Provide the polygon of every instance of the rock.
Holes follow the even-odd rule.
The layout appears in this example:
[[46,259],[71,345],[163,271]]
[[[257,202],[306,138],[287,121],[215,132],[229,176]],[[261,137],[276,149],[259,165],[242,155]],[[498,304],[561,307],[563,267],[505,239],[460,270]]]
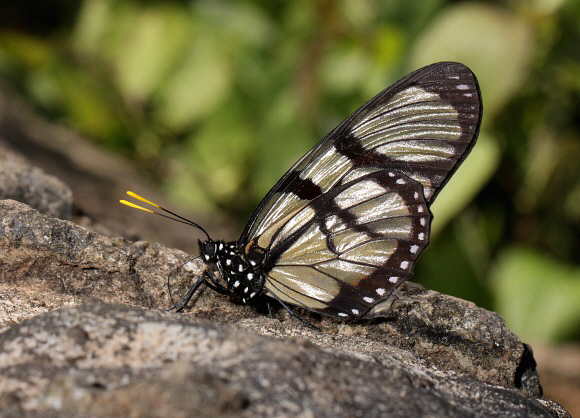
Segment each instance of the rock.
[[69,187],[53,176],[48,175],[38,168],[32,166],[21,156],[0,146],[0,199],[13,199],[27,204],[45,214],[64,219],[71,219],[73,193]]
[[180,251],[166,249],[156,244],[150,245],[143,242],[132,243],[121,238],[106,237],[71,222],[43,215],[26,205],[10,200],[1,200],[0,205],[0,272],[3,278],[0,284],[4,296],[3,313],[0,317],[0,325],[17,321],[40,311],[80,302],[90,296],[98,296],[106,301],[134,304],[153,308],[166,298],[166,288],[165,279],[173,268],[192,257]]
[[478,380],[422,365],[409,358],[405,361],[385,348],[382,352],[372,352],[357,338],[360,348],[355,352],[341,344],[345,337],[336,336],[332,348],[314,343],[322,334],[310,329],[303,329],[301,338],[274,338],[226,325],[197,320],[191,316],[163,313],[134,307],[106,304],[94,300],[77,307],[60,309],[25,321],[0,334],[0,369],[6,380],[0,402],[3,408],[25,416],[33,411],[44,416],[246,416],[250,417],[297,416],[371,417],[375,416],[444,417],[496,416],[557,417],[549,402],[529,397],[516,389],[482,383]]
[[[184,265],[192,256],[157,245],[105,237],[73,223],[40,214],[22,203],[0,200],[0,296],[3,308],[0,319],[6,328],[0,335],[0,409],[13,416],[301,416],[526,417],[569,417],[559,405],[543,398],[531,350],[506,328],[502,318],[471,303],[407,284],[390,307],[377,318],[347,324],[297,310],[299,314],[322,330],[308,328],[278,307],[270,318],[265,307],[240,306],[211,291],[201,292],[185,315],[157,311],[170,305],[166,284],[168,276],[178,294],[183,292],[203,267],[197,262]],[[89,300],[92,296],[106,301]]]

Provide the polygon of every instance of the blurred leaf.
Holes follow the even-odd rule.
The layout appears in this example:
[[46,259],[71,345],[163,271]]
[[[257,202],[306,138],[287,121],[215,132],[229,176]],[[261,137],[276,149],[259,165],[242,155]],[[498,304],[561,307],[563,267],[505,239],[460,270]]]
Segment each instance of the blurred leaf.
[[370,2],[362,2],[358,0],[343,0],[336,5],[340,9],[341,17],[355,28],[365,28],[372,24],[372,20],[376,18],[375,11],[376,13],[375,6]]
[[[243,117],[243,111],[236,102],[232,100],[224,110],[202,125],[198,131],[187,138],[186,147],[175,149],[176,155],[169,155],[172,162],[172,181],[167,185],[173,195],[180,194],[182,203],[199,208],[199,203],[203,202],[206,207],[215,207],[215,204],[234,204],[240,208],[246,204],[247,196],[240,201],[236,198],[246,177],[246,163],[252,147],[251,133],[247,127]],[[194,188],[186,194],[183,185]]]
[[405,55],[406,41],[406,35],[403,29],[397,25],[386,23],[378,27],[374,35],[374,46],[373,61],[370,66],[369,72],[364,79],[366,80],[364,93],[369,96],[376,94],[388,86],[395,78],[396,71],[400,70],[400,63]]
[[116,69],[116,78],[121,91],[130,98],[142,100],[150,96],[175,67],[183,57],[183,52],[192,37],[192,21],[183,11],[175,7],[165,5],[162,7],[146,8],[133,15],[126,16],[131,26],[127,38],[117,45],[118,55],[113,63]]
[[167,81],[166,85],[159,91],[157,103],[156,118],[163,125],[173,130],[179,131],[191,126],[193,122],[215,111],[227,95],[232,78],[231,64],[220,45],[209,37],[199,36],[191,40],[189,50],[185,52],[184,60]]
[[523,338],[547,340],[563,339],[577,334],[580,330],[580,268],[568,266],[535,250],[515,247],[504,251],[500,256],[493,272],[494,289],[498,312],[504,316],[509,327]]
[[415,267],[413,275],[410,280],[421,284],[427,288],[446,294],[471,301],[482,307],[491,307],[491,297],[486,285],[479,280],[468,254],[469,249],[464,246],[454,228],[448,228],[435,238],[430,238],[430,244],[421,256]]
[[250,189],[258,202],[283,174],[288,169],[319,140],[313,134],[301,117],[300,108],[300,102],[297,92],[291,88],[287,88],[271,99],[270,107],[259,123],[261,127],[259,141],[255,146],[251,160],[253,164],[250,173]]
[[28,66],[33,68],[44,65],[53,63],[58,60],[53,47],[43,39],[38,38],[15,32],[4,33],[0,39],[0,43],[7,59],[10,55],[13,61],[18,60]]
[[199,21],[203,21],[205,25],[204,30],[218,32],[225,42],[228,42],[230,48],[230,52],[235,53],[240,53],[249,47],[261,46],[262,47],[268,45],[272,40],[276,30],[268,16],[264,14],[263,10],[251,2],[221,2],[210,0],[198,1],[193,3],[193,11]]
[[68,109],[72,124],[92,137],[99,137],[108,141],[112,147],[117,144],[116,140],[122,130],[115,107],[111,107],[112,99],[109,95],[109,90],[90,74],[80,71],[76,67],[60,66],[55,69],[53,76],[59,83],[60,98],[62,105]]
[[339,94],[350,93],[357,88],[369,73],[370,69],[370,63],[367,55],[364,50],[355,45],[348,43],[341,43],[325,55],[322,65],[322,79],[325,84],[325,89],[331,91],[335,94]]
[[[76,49],[97,55],[103,46],[103,38],[111,24],[123,19],[114,7],[112,2],[99,0],[84,0],[81,4],[76,24],[74,29],[72,42]],[[132,8],[134,14],[136,8]],[[114,15],[117,19],[112,19]]]
[[456,4],[448,7],[434,19],[418,38],[411,53],[411,68],[417,68],[436,61],[456,61],[463,62],[474,70],[480,82],[486,115],[491,118],[521,86],[528,74],[533,44],[532,30],[524,20],[509,12],[499,6],[474,2]]
[[431,210],[434,216],[431,231],[431,235],[437,235],[449,221],[455,217],[475,196],[494,174],[499,164],[500,151],[496,141],[493,137],[484,132],[481,132],[475,146],[470,154],[440,193],[432,205]]

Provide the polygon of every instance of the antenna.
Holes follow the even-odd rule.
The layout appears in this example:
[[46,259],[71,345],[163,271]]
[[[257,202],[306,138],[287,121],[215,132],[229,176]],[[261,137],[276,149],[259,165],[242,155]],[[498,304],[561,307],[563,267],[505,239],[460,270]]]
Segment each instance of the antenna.
[[126,191],[127,195],[150,205],[158,209],[173,216],[171,216],[161,213],[151,209],[145,208],[134,203],[124,200],[119,201],[121,204],[153,214],[164,217],[168,219],[188,225],[198,229],[202,231],[206,236],[209,241],[211,239],[209,235],[205,229],[196,223],[173,212],[169,210],[164,208],[157,204],[131,191]]

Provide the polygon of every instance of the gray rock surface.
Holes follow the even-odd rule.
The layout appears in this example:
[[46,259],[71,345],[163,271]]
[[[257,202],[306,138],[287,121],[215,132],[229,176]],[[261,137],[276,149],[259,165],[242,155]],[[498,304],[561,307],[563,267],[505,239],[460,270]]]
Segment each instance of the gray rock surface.
[[358,351],[352,351],[352,344],[340,344],[347,337],[337,334],[332,345],[314,343],[322,334],[312,330],[302,330],[301,338],[277,338],[258,335],[252,331],[195,319],[191,317],[91,301],[77,307],[58,310],[25,321],[0,335],[0,369],[14,390],[1,398],[5,409],[21,414],[31,411],[47,416],[244,416],[251,417],[298,416],[371,417],[375,416],[418,417],[522,416],[531,417],[555,416],[544,401],[526,396],[516,389],[481,383],[475,379],[417,364],[409,358],[405,362],[397,352],[369,350],[362,338],[350,337],[360,344]]
[[[268,309],[236,305],[227,298],[210,291],[201,292],[185,315],[158,311],[170,305],[165,280],[170,276],[176,292],[181,294],[202,266],[192,262],[187,271],[180,267],[192,256],[154,244],[105,237],[75,224],[41,214],[20,202],[0,200],[0,319],[5,327],[0,335],[0,410],[8,416],[206,416],[459,417],[569,417],[556,403],[541,398],[541,390],[531,350],[509,331],[499,315],[479,308],[471,303],[411,285],[402,288],[396,301],[385,311],[387,316],[354,323],[341,323],[304,312],[304,318],[321,328],[321,332],[308,328],[281,309],[274,310],[272,318],[263,314]],[[87,300],[95,296],[103,301]]]
[[69,187],[55,177],[47,174],[38,168],[31,166],[25,158],[16,153],[0,146],[0,199],[12,199],[23,202],[45,214],[51,215],[63,219],[71,219],[73,195]]

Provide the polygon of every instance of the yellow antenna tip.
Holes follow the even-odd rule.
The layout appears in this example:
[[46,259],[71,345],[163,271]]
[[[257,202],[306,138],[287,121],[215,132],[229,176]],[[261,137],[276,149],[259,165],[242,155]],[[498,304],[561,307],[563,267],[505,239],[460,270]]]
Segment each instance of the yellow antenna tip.
[[160,206],[153,202],[147,199],[146,199],[139,195],[131,191],[127,191],[126,193],[130,196],[141,201],[149,204],[155,207],[160,208]]
[[137,209],[145,211],[151,213],[155,213],[153,210],[145,208],[128,201],[124,200],[120,200],[119,202],[124,205]]

